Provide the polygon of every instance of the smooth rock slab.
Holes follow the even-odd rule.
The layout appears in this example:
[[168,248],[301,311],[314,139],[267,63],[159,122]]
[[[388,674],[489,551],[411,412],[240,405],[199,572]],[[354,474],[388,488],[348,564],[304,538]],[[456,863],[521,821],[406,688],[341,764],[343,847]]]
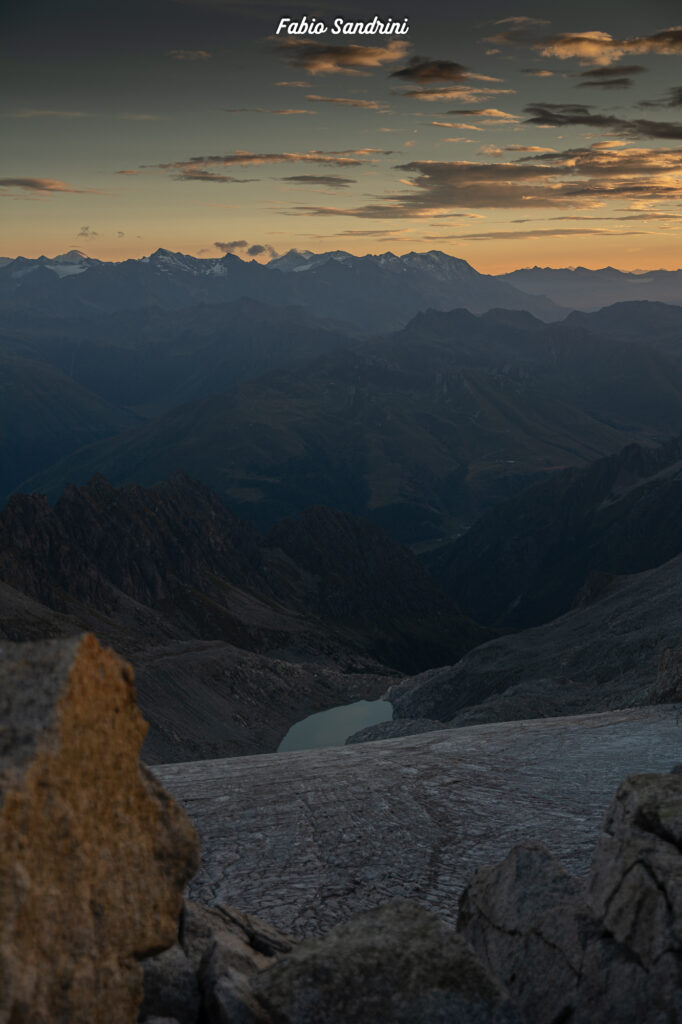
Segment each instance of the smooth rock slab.
[[398,897],[412,898],[454,924],[458,898],[474,869],[501,860],[515,843],[543,841],[573,875],[586,872],[604,814],[621,779],[628,773],[666,771],[681,760],[682,730],[670,706],[589,715],[476,726],[345,747],[160,766],[153,771],[187,811],[202,839],[202,867],[190,887],[190,896],[206,903],[230,903],[298,937],[322,934],[354,912],[366,910]]

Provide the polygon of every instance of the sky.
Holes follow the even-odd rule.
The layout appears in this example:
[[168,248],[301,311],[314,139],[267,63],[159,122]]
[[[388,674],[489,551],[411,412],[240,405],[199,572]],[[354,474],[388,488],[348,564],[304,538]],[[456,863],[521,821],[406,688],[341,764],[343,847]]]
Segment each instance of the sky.
[[[269,0],[61,0],[5,0],[0,17],[2,84],[0,91],[0,256],[52,256],[75,248],[101,259],[139,258],[161,247],[205,257],[231,253],[264,261],[291,248],[369,253],[440,250],[467,260],[481,272],[500,273],[524,266],[615,266],[628,271],[682,266],[682,10],[670,0],[530,3],[384,0],[369,8],[359,3],[288,4]],[[376,17],[408,28],[406,33],[331,32],[336,20],[352,30]],[[311,35],[300,22],[303,16],[328,31]],[[282,17],[297,31],[279,30]]]

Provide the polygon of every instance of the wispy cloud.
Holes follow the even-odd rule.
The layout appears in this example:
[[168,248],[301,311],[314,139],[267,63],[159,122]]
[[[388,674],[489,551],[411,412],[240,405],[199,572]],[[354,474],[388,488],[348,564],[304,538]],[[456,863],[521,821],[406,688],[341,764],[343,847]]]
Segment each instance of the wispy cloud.
[[405,57],[409,49],[409,42],[392,40],[384,46],[342,45],[332,45],[314,41],[302,40],[283,40],[278,42],[278,48],[282,53],[287,62],[296,67],[302,68],[312,75],[335,73],[354,75],[369,74],[368,70],[398,61]]
[[305,97],[307,101],[336,104],[355,108],[372,110],[381,112],[385,112],[388,108],[385,104],[378,101],[348,98],[334,97],[326,97],[314,94],[309,94]]
[[282,177],[282,181],[303,185],[321,186],[336,189],[346,188],[350,185],[355,183],[356,179],[349,178],[335,175],[311,175],[304,174]]
[[628,120],[613,115],[595,114],[592,107],[572,104],[537,103],[524,107],[524,112],[530,115],[524,123],[563,128],[574,125],[614,131],[629,138],[682,139],[682,123],[640,119]]
[[235,240],[237,241],[223,242],[217,241],[213,243],[214,247],[225,254],[237,254],[237,253],[255,258],[261,255],[265,254],[272,258],[278,257],[278,253],[270,244],[251,244],[245,240]]
[[311,163],[341,166],[359,166],[366,162],[365,158],[372,160],[381,155],[391,155],[392,151],[367,147],[341,151],[328,151],[314,150],[305,152],[257,153],[239,150],[232,154],[199,156],[174,162],[151,165],[143,165],[143,169],[158,169],[169,172],[175,180],[242,183],[255,179],[241,179],[222,174],[214,169],[235,166],[251,166],[281,163]]
[[297,115],[315,115],[315,111],[304,109],[285,108],[279,109],[257,107],[255,108],[222,108],[224,112],[232,114],[249,113],[263,113],[282,116]]
[[0,179],[0,188],[4,189],[15,188],[29,192],[49,193],[92,194],[106,194],[97,190],[88,188],[80,189],[59,180],[42,178],[24,177],[9,177]]
[[451,100],[456,100],[462,102],[479,102],[487,97],[495,95],[507,95],[514,94],[515,90],[511,89],[497,89],[474,86],[464,85],[462,86],[423,88],[395,92],[396,95],[407,97],[427,102],[441,102]]
[[86,118],[94,115],[87,112],[81,111],[69,111],[49,109],[39,109],[29,108],[4,115],[11,118],[54,118],[75,119]]
[[471,79],[492,82],[500,82],[501,79],[472,72],[465,66],[457,62],[446,60],[436,60],[423,57],[414,56],[405,67],[391,73],[390,77],[412,81],[423,84],[437,82],[460,82]]
[[169,56],[176,60],[185,61],[203,61],[211,58],[213,53],[200,49],[193,50],[181,49],[175,49],[168,52],[168,56]]

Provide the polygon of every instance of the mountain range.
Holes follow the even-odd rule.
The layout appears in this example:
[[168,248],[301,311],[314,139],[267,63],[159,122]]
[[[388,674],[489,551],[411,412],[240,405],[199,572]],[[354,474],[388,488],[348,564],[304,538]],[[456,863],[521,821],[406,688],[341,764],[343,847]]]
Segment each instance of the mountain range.
[[220,304],[244,297],[275,305],[301,305],[315,316],[349,322],[367,332],[400,327],[418,312],[428,308],[447,309],[460,306],[477,313],[496,307],[527,309],[546,321],[558,319],[566,312],[542,296],[531,296],[492,276],[480,274],[465,261],[440,252],[355,257],[347,253],[329,253],[305,262],[305,273],[298,265],[246,262],[230,252],[220,258],[199,258],[159,248],[148,257],[116,263],[91,260],[75,251],[51,260],[41,257],[34,261],[19,257],[0,266],[0,309],[4,312],[29,311],[49,315],[80,317],[157,306],[164,309],[178,309],[203,304]]
[[513,271],[499,276],[499,280],[504,281],[531,296],[542,296],[565,308],[590,312],[615,303],[642,300],[674,304],[682,304],[682,270],[658,270],[638,272],[624,272],[610,267],[594,270],[582,267],[572,268],[550,268],[532,267]]
[[115,484],[134,482],[150,485],[182,468],[211,488],[238,511],[268,529],[277,518],[301,513],[309,505],[322,504],[371,518],[405,543],[427,543],[460,533],[488,508],[558,468],[582,464],[621,449],[626,442],[657,443],[682,430],[682,366],[653,346],[619,341],[589,332],[584,325],[545,324],[522,311],[491,311],[478,317],[464,310],[420,313],[401,331],[369,339],[349,340],[338,348],[255,377],[224,392],[181,405],[108,438],[68,454],[45,471],[21,482],[21,489],[56,496],[67,482],[81,484],[99,471]]

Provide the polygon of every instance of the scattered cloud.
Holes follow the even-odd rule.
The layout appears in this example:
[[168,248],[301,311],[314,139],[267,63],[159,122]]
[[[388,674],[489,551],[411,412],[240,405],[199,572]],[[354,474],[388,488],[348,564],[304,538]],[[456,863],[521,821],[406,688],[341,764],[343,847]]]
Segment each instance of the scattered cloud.
[[501,82],[499,78],[473,73],[465,66],[453,61],[443,60],[431,60],[424,57],[414,56],[405,67],[391,73],[390,77],[413,81],[418,83],[449,82],[460,82],[471,79],[490,82]]
[[682,53],[682,26],[674,26],[649,36],[638,36],[628,39],[613,38],[609,33],[597,31],[558,34],[534,44],[534,48],[539,49],[543,56],[551,56],[563,59],[575,57],[602,65],[609,65],[620,60],[624,56],[634,54],[678,55]]
[[595,209],[612,199],[624,199],[632,203],[678,202],[682,197],[682,148],[672,149],[625,147],[619,142],[606,146],[601,144],[558,152],[543,151],[539,156],[530,146],[531,155],[525,155],[515,161],[414,161],[398,165],[395,169],[402,173],[401,184],[409,187],[404,191],[377,197],[375,201],[351,208],[305,207],[299,209],[316,216],[347,216],[370,219],[399,219],[448,216],[466,209],[522,209],[543,208]]
[[255,258],[266,253],[271,258],[276,258],[279,254],[270,244],[251,244],[245,240],[237,240],[228,242],[213,242],[214,247],[225,254],[237,254],[237,253]]
[[422,101],[431,102],[436,102],[452,100],[457,100],[461,102],[479,102],[488,96],[515,94],[515,89],[495,89],[470,85],[461,86],[424,88],[395,92],[396,95],[412,98]]
[[483,117],[493,121],[500,120],[500,121],[515,122],[521,119],[519,115],[514,115],[495,108],[479,108],[477,109],[454,109],[446,112],[447,114]]
[[377,101],[336,97],[325,97],[313,94],[309,94],[305,97],[307,101],[337,104],[360,109],[368,109],[383,112],[388,109],[386,105]]
[[517,230],[507,231],[503,230],[462,234],[453,237],[471,241],[504,240],[516,240],[538,238],[593,235],[606,236],[639,235],[649,233],[637,230],[602,229],[598,228],[554,229],[543,229]]
[[142,165],[144,169],[158,169],[168,172],[174,180],[237,183],[247,183],[258,179],[235,178],[216,169],[234,166],[252,166],[279,163],[311,163],[341,166],[359,166],[368,161],[358,158],[369,157],[372,161],[378,155],[390,155],[392,151],[367,147],[359,149],[339,151],[327,151],[315,150],[306,152],[254,153],[239,150],[232,154],[199,156],[184,160],[153,165]]
[[0,178],[0,188],[15,188],[29,192],[49,193],[94,194],[105,194],[94,189],[80,189],[58,180],[41,178],[25,177],[7,178]]
[[593,107],[573,104],[537,104],[526,106],[523,111],[530,115],[524,123],[563,128],[576,125],[616,131],[630,138],[678,139],[682,139],[682,123],[656,121],[644,119],[627,120],[613,115],[592,114]]
[[545,78],[554,76],[554,72],[548,69],[536,69],[526,68],[522,69],[522,73],[532,77]]
[[543,25],[550,24],[550,21],[526,16],[510,16],[494,22],[494,24],[499,25],[510,24],[518,26],[521,25]]
[[224,112],[232,114],[241,113],[264,113],[276,115],[313,115],[317,112],[305,109],[295,109],[291,108],[277,109],[257,107],[258,108],[222,108]]
[[546,147],[533,145],[510,145],[504,148],[511,152],[549,153],[553,153],[556,151],[550,147]]
[[309,82],[297,80],[298,81],[279,81],[275,83],[276,86],[281,87],[308,88],[310,84]]
[[589,87],[600,87],[604,89],[611,89],[630,88],[634,83],[633,76],[645,72],[646,68],[640,65],[630,65],[613,68],[609,67],[602,67],[592,68],[580,73],[579,77],[586,80],[579,83],[576,87],[582,88]]
[[90,229],[90,227],[86,225],[87,226],[82,226],[76,236],[78,238],[92,239],[93,238],[98,237],[98,232],[94,230]]
[[493,156],[499,156],[503,155],[504,150],[501,148],[492,144],[490,144],[481,147],[478,152],[482,155]]
[[354,75],[367,75],[368,70],[401,60],[406,56],[409,49],[409,42],[393,40],[382,46],[367,46],[354,44],[344,45],[334,45],[305,40],[283,40],[278,42],[278,49],[282,51],[285,59],[294,66],[305,69],[311,75],[334,73]]
[[48,117],[53,118],[75,119],[86,118],[92,116],[90,113],[79,111],[69,111],[46,109],[34,109],[26,109],[5,115],[11,118],[44,118]]
[[350,185],[355,183],[356,179],[333,175],[304,175],[283,176],[282,181],[290,182],[296,184],[321,186],[339,189],[346,188]]
[[211,52],[200,49],[195,50],[175,49],[168,52],[168,56],[169,56],[176,60],[185,61],[201,61],[209,59],[212,57]]
[[673,108],[682,106],[682,87],[674,87],[669,89],[667,94],[662,100],[656,101],[642,101],[638,106],[645,107],[656,107]]
[[121,231],[117,231],[117,237],[120,238],[126,237],[125,236],[125,232]]

